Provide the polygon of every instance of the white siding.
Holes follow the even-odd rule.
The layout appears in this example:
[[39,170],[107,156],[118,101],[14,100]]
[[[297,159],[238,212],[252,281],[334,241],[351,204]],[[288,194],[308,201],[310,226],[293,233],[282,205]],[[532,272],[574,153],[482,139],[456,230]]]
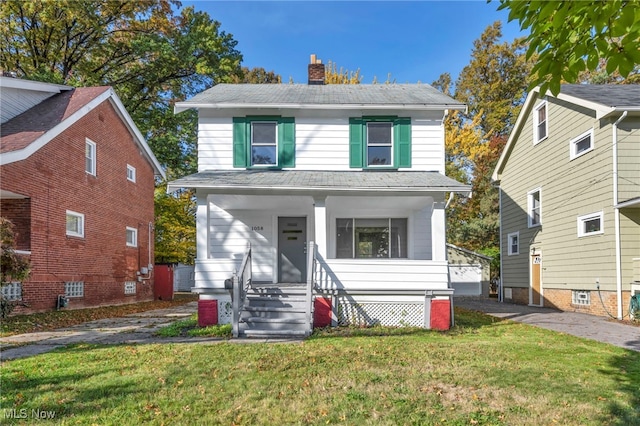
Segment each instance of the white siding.
[[210,170],[233,169],[232,133],[233,127],[232,118],[220,118],[200,117],[198,128],[198,171]]
[[[349,117],[336,118],[326,117],[321,118],[297,117],[295,121],[296,135],[296,170],[349,170]],[[233,169],[233,126],[231,117],[210,117],[201,115],[199,119],[198,134],[198,171]],[[412,170],[436,171],[444,173],[444,131],[441,120],[431,119],[413,119],[412,124]]]
[[437,171],[444,174],[445,157],[444,159],[444,129],[440,120],[432,120],[414,119],[412,122],[412,170]]
[[297,118],[296,123],[296,169],[315,170],[349,170],[349,123],[348,118],[334,119]]
[[446,261],[440,261],[392,259],[385,260],[345,259],[327,259],[316,266],[316,275],[319,288],[326,290],[344,289],[349,290],[407,290],[444,289],[448,288],[448,266]]

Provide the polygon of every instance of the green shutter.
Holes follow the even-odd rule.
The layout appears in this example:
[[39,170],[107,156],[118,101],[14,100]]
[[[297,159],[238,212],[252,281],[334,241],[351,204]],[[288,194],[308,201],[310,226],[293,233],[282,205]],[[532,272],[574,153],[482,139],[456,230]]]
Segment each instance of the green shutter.
[[278,129],[278,159],[279,167],[284,168],[291,168],[295,167],[295,122],[293,117],[284,117],[279,120]]
[[411,166],[411,118],[397,118],[394,123],[394,167],[399,168],[410,168]]
[[364,160],[363,162],[364,154],[364,131],[363,120],[360,118],[350,118],[349,123],[350,140],[349,143],[349,166],[352,168],[363,168]]
[[248,123],[246,117],[233,117],[233,167],[242,168],[246,168],[248,165],[248,147],[249,143],[248,132]]

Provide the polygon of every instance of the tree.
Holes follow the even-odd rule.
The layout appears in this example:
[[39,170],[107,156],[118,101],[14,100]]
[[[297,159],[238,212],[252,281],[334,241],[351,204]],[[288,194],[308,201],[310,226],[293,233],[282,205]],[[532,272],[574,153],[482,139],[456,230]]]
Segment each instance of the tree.
[[360,69],[353,71],[346,70],[341,67],[338,69],[336,64],[330,60],[329,60],[325,68],[325,84],[360,84],[362,80],[362,76],[360,74]]
[[[220,23],[213,20],[205,12],[195,12],[192,7],[182,9],[177,14],[173,10],[181,4],[173,0],[123,0],[113,1],[91,0],[29,1],[9,0],[3,2],[0,8],[0,24],[6,29],[0,36],[0,65],[4,70],[15,71],[20,77],[76,86],[105,85],[113,86],[159,160],[166,168],[177,167],[177,175],[194,172],[195,159],[195,132],[188,133],[182,129],[195,129],[194,115],[183,114],[173,118],[173,103],[196,93],[217,82],[229,80],[240,73],[241,54],[235,49],[237,43],[232,36],[220,30]],[[183,137],[177,145],[174,132]]]
[[468,117],[480,115],[481,119],[479,124],[483,132],[488,137],[492,134],[508,134],[513,126],[526,96],[526,89],[528,85],[532,63],[525,59],[526,46],[523,38],[519,38],[510,43],[499,43],[502,36],[501,23],[498,21],[488,26],[478,39],[474,41],[474,46],[469,64],[463,68],[456,82],[454,96],[458,100],[468,105]]
[[[525,60],[525,46],[522,38],[509,43],[500,43],[501,25],[497,22],[487,28],[475,42],[469,63],[461,72],[455,84],[455,99],[467,103],[468,113],[456,112],[448,115],[445,121],[445,150],[447,175],[472,186],[472,198],[456,197],[449,206],[447,214],[447,240],[456,245],[493,256],[494,263],[500,260],[495,258],[499,251],[499,213],[498,192],[491,184],[491,175],[525,98],[525,92],[532,63]],[[447,94],[451,91],[451,76],[445,72],[432,85]]]
[[[0,217],[0,288],[13,282],[21,282],[28,278],[30,270],[30,265],[28,259],[24,256],[20,255],[15,252],[15,236],[12,222],[6,218]],[[6,318],[17,305],[22,304],[21,302],[7,300],[0,293],[0,318]]]
[[192,191],[183,191],[176,194],[167,194],[165,184],[155,188],[155,263],[175,264],[180,263],[193,264],[196,256],[196,205]]
[[522,30],[529,29],[527,58],[536,58],[536,63],[532,70],[534,77],[530,84],[530,88],[539,85],[542,94],[548,89],[555,95],[559,94],[561,82],[573,83],[578,81],[580,73],[589,70],[596,70],[603,60],[606,64],[606,73],[610,75],[617,72],[624,78],[638,73],[638,64],[640,64],[640,8],[635,0],[610,0],[533,2],[529,1],[501,0],[498,10],[509,9],[509,21],[518,20]]
[[281,76],[272,71],[267,71],[261,67],[255,67],[251,69],[242,66],[241,71],[241,75],[233,75],[230,82],[238,84],[240,83],[247,84],[278,84],[282,82]]

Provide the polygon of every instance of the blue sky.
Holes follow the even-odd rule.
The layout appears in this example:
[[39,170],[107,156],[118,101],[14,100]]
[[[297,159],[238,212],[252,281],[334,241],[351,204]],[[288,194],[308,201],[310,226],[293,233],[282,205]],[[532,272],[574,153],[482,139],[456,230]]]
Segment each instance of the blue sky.
[[261,67],[281,75],[285,83],[292,77],[295,83],[307,83],[307,66],[310,54],[315,53],[325,64],[330,60],[339,66],[352,71],[360,69],[363,83],[371,83],[375,75],[379,82],[386,81],[388,73],[398,83],[431,83],[445,72],[449,72],[455,80],[462,68],[469,63],[474,40],[478,38],[486,27],[499,19],[503,24],[503,40],[510,42],[515,38],[527,34],[520,32],[518,22],[507,23],[508,11],[496,11],[499,2],[495,0],[488,4],[484,1],[216,1],[193,1],[183,0],[182,4],[206,12],[215,20],[220,21],[222,31],[232,34],[244,59],[242,65],[250,68]]

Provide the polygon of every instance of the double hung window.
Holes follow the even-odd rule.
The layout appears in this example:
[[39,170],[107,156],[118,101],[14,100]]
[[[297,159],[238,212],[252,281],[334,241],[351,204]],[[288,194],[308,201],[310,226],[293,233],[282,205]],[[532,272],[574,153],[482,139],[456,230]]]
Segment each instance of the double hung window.
[[534,144],[535,144],[545,139],[548,135],[547,105],[547,101],[542,101],[534,110]]
[[278,162],[277,161],[277,122],[251,122],[251,165],[254,166],[258,165],[265,166],[276,166]]
[[541,224],[542,213],[541,208],[541,189],[539,188],[528,193],[528,226],[531,227],[540,226]]

